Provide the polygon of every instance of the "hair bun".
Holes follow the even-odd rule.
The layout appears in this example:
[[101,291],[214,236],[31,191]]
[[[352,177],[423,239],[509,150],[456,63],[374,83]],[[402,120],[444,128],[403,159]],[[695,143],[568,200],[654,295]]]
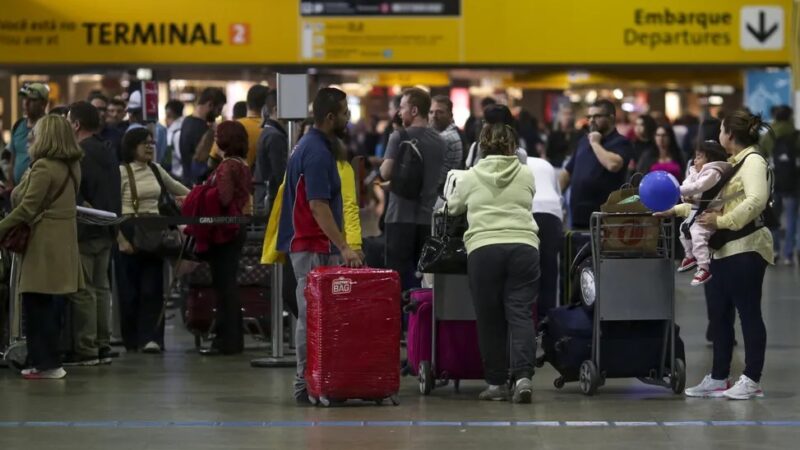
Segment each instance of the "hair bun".
[[750,120],[748,129],[748,133],[753,137],[757,138],[760,134],[760,130],[764,124],[762,120],[760,115],[753,115]]

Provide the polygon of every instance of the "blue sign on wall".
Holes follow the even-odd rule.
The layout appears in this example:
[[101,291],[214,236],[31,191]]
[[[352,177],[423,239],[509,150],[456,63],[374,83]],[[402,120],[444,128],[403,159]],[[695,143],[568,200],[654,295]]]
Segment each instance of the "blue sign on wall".
[[782,105],[792,105],[792,91],[791,72],[787,69],[779,70],[748,70],[745,74],[745,104],[753,113],[760,114],[765,121],[772,121],[771,110],[772,107]]

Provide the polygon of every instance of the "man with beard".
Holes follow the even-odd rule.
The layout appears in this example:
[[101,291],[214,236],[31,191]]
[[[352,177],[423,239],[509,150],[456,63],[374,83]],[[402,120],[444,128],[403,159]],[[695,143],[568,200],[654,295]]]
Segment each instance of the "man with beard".
[[202,91],[192,115],[185,118],[181,127],[179,146],[181,154],[181,163],[183,167],[184,184],[191,185],[203,179],[208,169],[207,162],[214,139],[214,125],[216,118],[220,116],[227,99],[222,90],[218,88],[207,88]]
[[297,144],[288,162],[283,202],[278,231],[278,250],[289,254],[297,282],[296,296],[298,307],[298,320],[295,334],[297,361],[297,369],[294,387],[294,398],[299,405],[309,403],[304,376],[306,360],[306,300],[304,292],[308,273],[318,266],[334,266],[340,263],[350,267],[362,266],[362,259],[347,243],[343,230],[343,202],[341,190],[341,183],[336,164],[336,139],[344,136],[350,115],[344,91],[333,88],[323,88],[318,93],[313,103],[314,126]]
[[613,103],[602,98],[589,107],[587,118],[590,126],[590,133],[579,141],[575,154],[569,161],[560,177],[562,192],[571,185],[570,210],[573,229],[588,229],[592,212],[600,211],[600,207],[606,200],[611,192],[620,188],[625,182],[626,170],[632,155],[632,147],[630,141],[617,132],[615,125],[615,107]]

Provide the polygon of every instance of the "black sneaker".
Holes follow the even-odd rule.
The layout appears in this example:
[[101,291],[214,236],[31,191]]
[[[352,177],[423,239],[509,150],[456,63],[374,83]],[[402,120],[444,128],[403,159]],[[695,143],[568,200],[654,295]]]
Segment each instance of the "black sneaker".
[[99,350],[99,364],[104,365],[108,365],[112,363],[112,358],[119,356],[119,352],[115,352],[108,348],[104,348]]
[[62,362],[63,366],[96,366],[100,364],[99,357],[74,354],[71,354],[65,358]]

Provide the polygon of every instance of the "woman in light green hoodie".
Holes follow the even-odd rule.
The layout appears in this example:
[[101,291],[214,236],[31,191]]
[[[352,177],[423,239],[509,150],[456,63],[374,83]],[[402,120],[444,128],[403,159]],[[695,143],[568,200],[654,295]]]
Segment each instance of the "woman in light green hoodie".
[[518,140],[516,132],[505,124],[487,124],[481,132],[480,143],[482,158],[476,166],[462,175],[448,201],[449,213],[455,215],[466,212],[469,226],[464,236],[468,257],[469,282],[477,318],[480,346],[488,388],[479,395],[481,400],[508,400],[510,395],[508,386],[509,374],[513,383],[513,401],[519,403],[531,403],[535,353],[535,327],[533,317],[533,308],[538,295],[540,275],[537,228],[530,211],[535,190],[533,174],[519,160],[515,154]]

